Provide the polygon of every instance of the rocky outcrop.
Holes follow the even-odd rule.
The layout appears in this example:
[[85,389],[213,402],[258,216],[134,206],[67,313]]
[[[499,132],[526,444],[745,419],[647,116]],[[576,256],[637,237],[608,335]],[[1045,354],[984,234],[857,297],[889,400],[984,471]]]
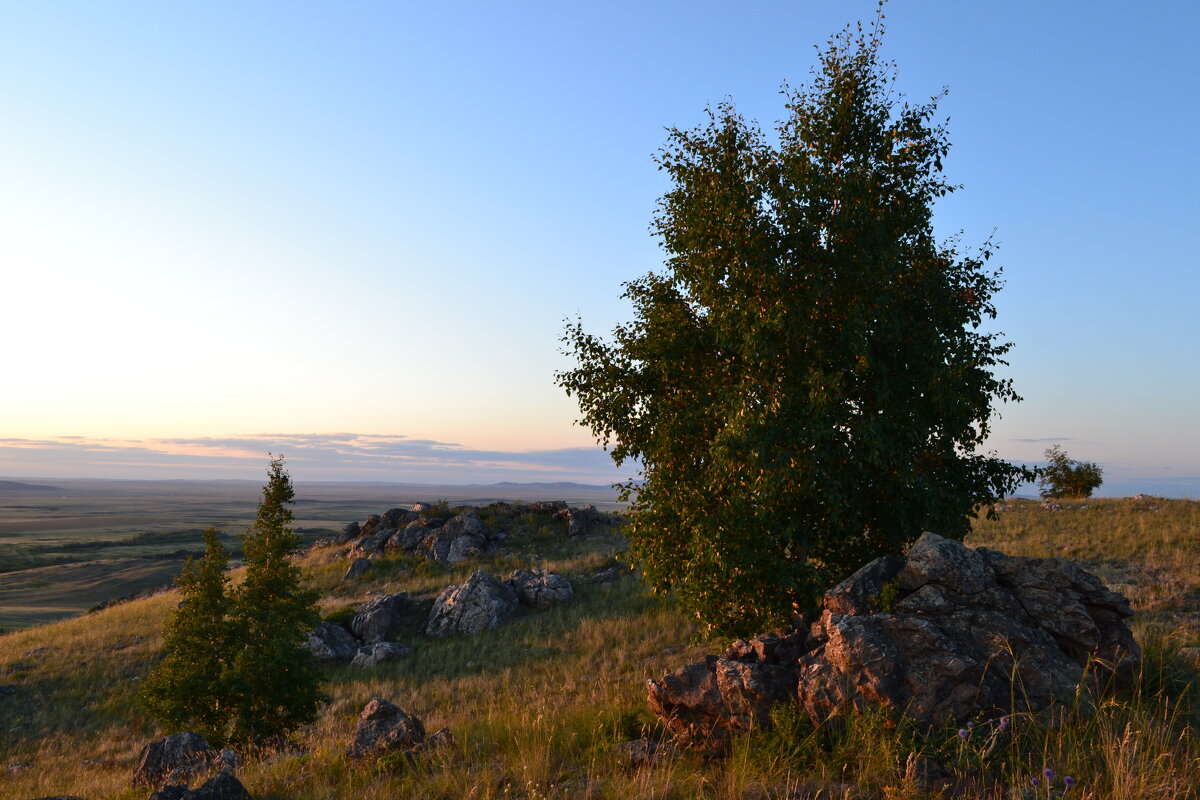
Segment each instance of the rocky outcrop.
[[603,514],[590,504],[575,508],[564,508],[557,513],[557,517],[568,520],[568,535],[572,538],[587,536],[600,532],[606,531],[621,524],[620,518],[610,514]]
[[1141,654],[1125,621],[1132,613],[1124,597],[1106,589],[1095,576],[1064,560],[1014,557],[925,533],[913,545],[906,559],[881,558],[867,565],[825,594],[822,614],[808,631],[760,637],[648,683],[648,703],[679,741],[706,749],[721,749],[730,733],[766,722],[772,704],[785,700],[797,702],[815,724],[851,709],[883,708],[927,726],[966,721],[978,713],[1040,712],[1056,703],[1071,703],[1083,677],[1131,673]]
[[477,634],[487,629],[497,627],[509,619],[516,610],[518,603],[517,595],[511,586],[482,571],[476,571],[465,583],[448,586],[437,599],[430,614],[426,628],[427,635],[437,638],[458,634]]
[[375,643],[391,638],[404,627],[409,607],[409,601],[407,592],[379,595],[372,598],[358,608],[355,615],[350,622],[350,630],[365,643]]
[[315,629],[309,633],[305,645],[313,654],[317,661],[326,664],[340,664],[349,663],[355,656],[360,646],[358,641],[340,625],[330,622],[323,622]]
[[218,751],[210,747],[203,737],[192,731],[173,734],[145,745],[140,752],[132,777],[132,786],[157,786],[177,770],[192,772],[207,768],[219,756]]
[[573,586],[566,578],[542,568],[534,569],[519,569],[510,574],[506,581],[514,590],[522,604],[535,609],[544,609],[570,600],[573,596]]

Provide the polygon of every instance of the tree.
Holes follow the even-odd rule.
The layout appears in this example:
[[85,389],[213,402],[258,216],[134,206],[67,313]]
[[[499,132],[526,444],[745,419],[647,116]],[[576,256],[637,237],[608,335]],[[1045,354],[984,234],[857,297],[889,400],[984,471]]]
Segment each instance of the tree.
[[294,490],[281,458],[272,458],[256,521],[241,538],[246,568],[245,581],[234,590],[232,600],[233,636],[235,644],[227,676],[232,697],[231,734],[234,740],[252,742],[283,734],[315,720],[318,706],[326,697],[320,689],[321,673],[311,653],[303,646],[308,632],[320,622],[316,591],[303,587],[301,569],[289,558],[303,540],[289,528],[293,515],[289,505],[294,502]]
[[205,552],[200,560],[188,558],[175,582],[182,596],[179,608],[167,621],[164,634],[165,657],[143,684],[142,695],[148,707],[166,729],[172,732],[190,730],[200,734],[210,743],[220,745],[225,739],[229,708],[223,677],[231,642],[226,591],[229,554],[220,541],[215,527],[204,531]]
[[640,461],[642,479],[621,485],[623,499],[631,500],[630,550],[654,588],[674,590],[682,606],[715,631],[742,636],[786,621],[798,609],[813,609],[823,588],[877,555],[900,552],[925,529],[962,539],[977,508],[1010,492],[1033,473],[979,451],[989,431],[993,400],[1020,401],[1010,382],[992,374],[1012,345],[980,327],[996,314],[991,295],[1000,288],[999,272],[985,269],[992,243],[972,255],[935,240],[931,227],[932,203],[954,189],[941,175],[949,144],[944,126],[933,122],[937,100],[912,107],[890,93],[894,67],[879,60],[882,16],[871,31],[848,29],[828,42],[807,89],[785,88],[787,117],[777,126],[778,145],[724,101],[697,130],[672,130],[656,161],[674,183],[659,203],[653,227],[667,253],[666,268],[625,284],[635,321],[615,328],[612,343],[585,332],[579,319],[568,325],[562,342],[578,364],[555,378],[579,402],[582,419],[618,463]]
[[1038,480],[1041,496],[1046,499],[1087,498],[1102,484],[1102,468],[1093,462],[1083,462],[1070,459],[1067,453],[1057,444],[1045,451],[1045,456],[1050,464],[1040,470]]
[[318,705],[326,698],[320,688],[320,671],[304,644],[307,632],[318,624],[317,592],[304,588],[300,568],[289,559],[302,540],[290,528],[294,490],[281,458],[272,458],[256,521],[241,538],[246,571],[242,584],[228,591],[225,572],[230,558],[212,528],[205,532],[206,551],[201,561],[188,560],[176,581],[182,596],[180,605],[167,622],[164,658],[147,679],[142,697],[167,732],[194,730],[215,746],[229,741],[250,743],[285,734],[315,719]]

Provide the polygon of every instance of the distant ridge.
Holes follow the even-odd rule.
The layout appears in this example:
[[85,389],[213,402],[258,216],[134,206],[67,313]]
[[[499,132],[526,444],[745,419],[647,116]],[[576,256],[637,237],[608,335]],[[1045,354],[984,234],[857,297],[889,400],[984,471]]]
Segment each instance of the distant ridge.
[[26,492],[30,491],[39,492],[58,492],[65,491],[60,487],[25,483],[14,481],[0,480],[0,492],[11,491],[21,491]]

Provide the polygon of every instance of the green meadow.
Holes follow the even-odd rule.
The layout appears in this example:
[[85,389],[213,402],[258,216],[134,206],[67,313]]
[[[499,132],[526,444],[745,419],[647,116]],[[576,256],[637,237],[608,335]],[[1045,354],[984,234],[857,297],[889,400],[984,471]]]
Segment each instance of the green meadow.
[[[709,761],[694,753],[670,752],[650,764],[633,765],[618,745],[641,736],[656,741],[663,732],[645,705],[645,681],[723,648],[727,642],[698,639],[697,626],[677,610],[670,596],[653,596],[631,570],[612,583],[590,583],[595,570],[619,563],[624,541],[613,533],[572,542],[559,521],[530,518],[501,551],[455,569],[409,558],[382,558],[368,579],[346,587],[338,583],[347,563],[336,548],[314,548],[300,559],[322,593],[322,613],[335,616],[374,593],[402,591],[428,598],[480,567],[500,576],[517,566],[540,565],[571,578],[577,592],[573,602],[544,612],[525,612],[510,624],[476,637],[429,640],[415,632],[400,638],[417,649],[408,660],[367,670],[342,667],[328,670],[325,689],[331,698],[314,725],[294,735],[295,748],[248,753],[238,775],[255,798],[670,798],[870,798],[904,800],[939,797],[1001,798],[1192,798],[1200,796],[1200,694],[1193,648],[1200,644],[1200,502],[1138,498],[1061,503],[1056,509],[1023,499],[1004,504],[998,521],[980,521],[968,542],[1018,554],[1065,557],[1081,562],[1132,599],[1135,632],[1146,654],[1136,682],[1081,696],[1052,728],[1032,718],[1014,717],[1010,732],[990,747],[983,737],[964,740],[952,729],[923,734],[874,715],[855,715],[815,728],[784,708],[771,727],[736,738],[728,758]],[[160,656],[162,622],[179,598],[170,591],[0,636],[0,685],[16,689],[0,699],[0,765],[29,764],[0,774],[0,799],[72,794],[88,798],[144,798],[149,791],[131,789],[129,779],[141,746],[161,733],[138,699],[138,685]],[[344,755],[360,708],[373,696],[384,697],[422,718],[428,731],[449,726],[457,742],[413,764],[392,759],[354,761]],[[905,764],[913,753],[935,759],[947,774],[937,792],[904,780]],[[398,504],[372,502],[337,518],[345,522]],[[299,527],[316,527],[321,520],[302,505],[296,509]],[[1058,777],[1032,783],[1047,768]],[[1077,782],[1067,790],[1060,780],[1068,774]]]

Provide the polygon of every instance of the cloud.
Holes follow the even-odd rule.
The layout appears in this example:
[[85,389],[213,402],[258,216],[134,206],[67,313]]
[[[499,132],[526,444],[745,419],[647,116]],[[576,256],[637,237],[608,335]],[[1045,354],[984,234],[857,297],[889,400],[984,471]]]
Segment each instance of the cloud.
[[601,447],[580,447],[526,451],[478,450],[451,443],[392,434],[293,434],[275,433],[238,436],[125,440],[65,436],[49,439],[0,439],[0,473],[44,477],[200,478],[207,477],[260,478],[268,453],[285,456],[290,472],[299,480],[352,480],[463,483],[562,481],[606,484],[636,476],[636,465],[618,470]]

